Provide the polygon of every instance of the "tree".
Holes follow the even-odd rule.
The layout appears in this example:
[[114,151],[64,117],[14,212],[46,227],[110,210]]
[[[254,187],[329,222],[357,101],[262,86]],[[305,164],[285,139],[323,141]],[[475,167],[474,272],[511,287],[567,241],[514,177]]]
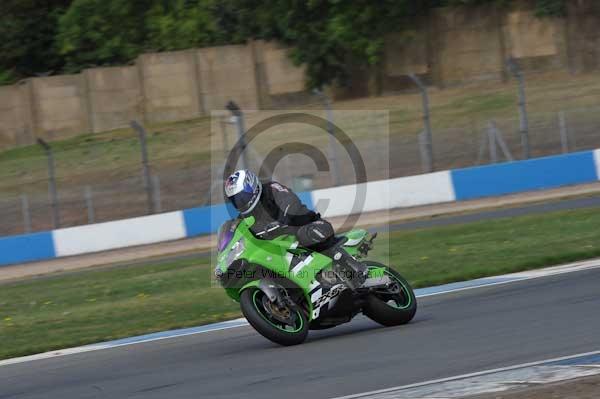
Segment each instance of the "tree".
[[75,0],[67,12],[60,18],[58,40],[60,52],[66,59],[67,70],[74,72],[89,66],[102,65],[117,65],[132,61],[143,51],[153,51],[178,50],[220,44],[225,44],[244,41],[237,19],[242,14],[231,8],[228,1],[210,0]]
[[[493,3],[503,5],[511,4],[512,0],[345,0],[0,0],[0,38],[0,83],[45,72],[76,72],[89,66],[126,64],[145,51],[176,50],[213,45],[242,43],[250,39],[276,40],[292,48],[290,54],[295,63],[306,65],[309,87],[318,87],[335,82],[344,83],[348,78],[350,68],[357,66],[366,69],[381,62],[384,40],[388,33],[411,29],[405,25],[406,17],[427,14],[431,8],[445,6],[475,6]],[[566,0],[536,0],[537,15],[564,15]]]
[[354,63],[367,66],[377,64],[380,60],[385,35],[391,31],[401,29],[399,18],[409,15],[422,7],[425,2],[404,0],[385,0],[374,2],[367,0],[346,1],[342,0],[267,0],[261,1],[239,0],[235,2],[237,10],[252,10],[255,17],[241,21],[243,31],[251,37],[270,40],[275,39],[292,47],[291,55],[296,64],[305,64],[307,68],[309,87],[317,87],[334,82],[343,83],[348,77],[348,65]]
[[[535,2],[536,12],[538,16],[564,16],[566,13],[566,0],[536,0]],[[439,6],[473,6],[494,3],[503,6],[509,6],[514,0],[437,0],[434,5]]]
[[[512,0],[382,0],[375,2],[368,0],[347,1],[343,0],[230,0],[238,11],[254,16],[239,21],[245,36],[269,40],[274,39],[290,46],[292,59],[298,64],[306,64],[309,87],[318,87],[335,82],[344,83],[349,76],[349,66],[360,66],[368,68],[379,63],[383,52],[384,38],[390,33],[411,29],[404,24],[407,17],[427,14],[433,7],[454,6],[475,6],[493,3],[500,5],[509,5]],[[536,4],[538,15],[562,15],[565,11],[565,0],[537,0]]]
[[562,16],[566,15],[567,10],[566,9],[566,0],[536,0],[536,8],[538,16]]
[[176,0],[169,2],[157,2],[146,17],[147,33],[147,47],[156,50],[176,50],[213,45],[244,42],[244,38],[240,33],[238,19],[240,15],[226,1],[212,0]]
[[145,17],[153,2],[144,0],[74,0],[67,12],[60,18],[57,38],[58,48],[66,63],[66,71],[74,72],[88,66],[125,64],[134,59],[143,51],[146,35]]
[[59,72],[63,65],[63,61],[54,44],[54,39],[57,29],[57,22],[72,0],[1,0],[0,5],[0,39],[0,82],[7,82],[15,79],[42,73]]

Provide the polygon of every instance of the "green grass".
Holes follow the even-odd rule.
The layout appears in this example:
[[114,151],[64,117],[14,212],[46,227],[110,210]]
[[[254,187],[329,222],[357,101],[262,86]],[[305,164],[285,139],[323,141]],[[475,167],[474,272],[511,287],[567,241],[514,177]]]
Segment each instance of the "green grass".
[[[200,262],[189,260],[131,267],[84,271],[78,273],[24,281],[0,286],[0,358],[7,358],[162,330],[197,325],[239,317],[239,306],[226,297],[222,289],[210,286],[211,267],[206,259]],[[374,258],[390,263],[403,273],[414,286],[419,287],[518,271],[600,256],[600,212],[596,210],[579,210],[404,232],[397,232],[381,236]]]
[[87,271],[66,275],[0,286],[0,358],[27,354],[106,340],[148,332],[212,322],[235,317],[240,309],[226,297],[223,290],[209,286],[210,270],[207,263],[199,265],[193,261],[180,261],[154,265]]
[[558,212],[549,214],[500,219],[446,227],[426,229],[410,232],[397,232],[390,234],[389,246],[391,250],[378,252],[377,257],[397,267],[411,283],[418,287],[428,286],[526,270],[600,256],[600,211],[595,209]]
[[[97,134],[85,134],[70,138],[51,142],[55,160],[57,178],[62,182],[83,185],[91,182],[108,182],[140,173],[141,157],[140,143],[136,134],[130,129],[120,129]],[[149,126],[147,139],[149,158],[154,165],[160,165],[160,171],[190,167],[199,163],[208,163],[210,159],[210,152],[208,128],[209,118],[202,118],[190,121]],[[0,190],[5,194],[12,193],[17,195],[24,186],[41,182],[45,189],[48,174],[45,153],[39,145],[31,145],[0,152]]]
[[476,115],[478,119],[484,120],[488,118],[493,118],[495,115],[504,114],[513,110],[515,106],[515,99],[513,93],[493,93],[477,95],[473,95],[468,97],[460,97],[451,101],[445,105],[439,107],[439,111],[451,112],[454,117],[460,117],[467,118],[471,116]]

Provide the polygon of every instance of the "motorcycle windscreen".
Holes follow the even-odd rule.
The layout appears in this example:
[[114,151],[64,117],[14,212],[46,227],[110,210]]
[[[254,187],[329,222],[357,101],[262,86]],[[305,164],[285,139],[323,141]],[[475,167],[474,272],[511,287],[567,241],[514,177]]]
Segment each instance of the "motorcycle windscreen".
[[233,220],[228,220],[220,226],[218,233],[218,252],[220,252],[227,247],[227,246],[231,241],[234,235],[235,229],[233,226]]

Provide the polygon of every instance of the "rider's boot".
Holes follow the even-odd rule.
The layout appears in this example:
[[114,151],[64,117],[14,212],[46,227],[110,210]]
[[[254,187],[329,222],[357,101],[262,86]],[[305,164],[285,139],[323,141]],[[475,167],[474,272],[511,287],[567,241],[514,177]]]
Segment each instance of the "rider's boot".
[[336,248],[331,256],[333,258],[336,271],[340,274],[343,279],[347,282],[351,289],[355,290],[363,285],[367,278],[368,274],[368,267],[361,262],[358,261],[342,248]]

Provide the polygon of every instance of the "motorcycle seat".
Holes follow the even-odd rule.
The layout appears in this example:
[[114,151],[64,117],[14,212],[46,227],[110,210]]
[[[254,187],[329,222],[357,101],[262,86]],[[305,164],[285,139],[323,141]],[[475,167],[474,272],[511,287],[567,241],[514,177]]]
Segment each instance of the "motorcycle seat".
[[339,247],[344,246],[344,244],[348,241],[348,237],[342,236],[336,236],[334,241],[332,247]]

